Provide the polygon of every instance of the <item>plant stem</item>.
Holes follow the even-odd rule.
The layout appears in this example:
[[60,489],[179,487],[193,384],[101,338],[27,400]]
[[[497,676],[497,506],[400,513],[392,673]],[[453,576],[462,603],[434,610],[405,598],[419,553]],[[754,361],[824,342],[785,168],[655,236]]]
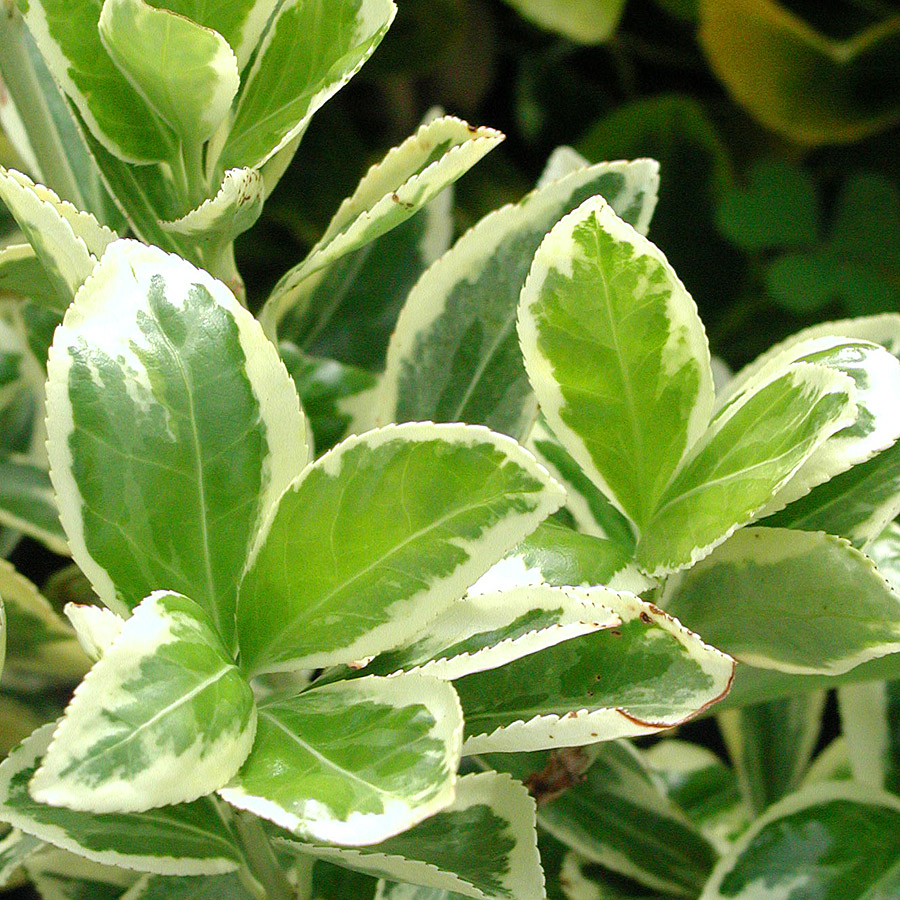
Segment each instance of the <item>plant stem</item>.
[[290,883],[275,856],[270,843],[257,817],[249,813],[240,812],[235,815],[235,824],[253,877],[264,889],[269,900],[311,900],[311,880],[305,892],[294,888]]

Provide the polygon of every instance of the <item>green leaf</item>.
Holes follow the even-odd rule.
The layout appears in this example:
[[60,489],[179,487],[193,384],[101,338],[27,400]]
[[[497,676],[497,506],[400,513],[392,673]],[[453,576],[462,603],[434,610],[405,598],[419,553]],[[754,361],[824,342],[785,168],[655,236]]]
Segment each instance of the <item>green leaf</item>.
[[659,250],[626,223],[599,197],[586,202],[556,225],[537,250],[520,302],[518,329],[527,371],[550,428],[593,481],[643,532],[687,449],[703,434],[713,407],[713,386],[706,338],[696,307]]
[[33,854],[45,846],[44,842],[38,838],[24,833],[17,829],[12,829],[0,842],[0,887],[6,887],[16,874],[21,871],[22,863]]
[[219,34],[167,9],[157,9],[140,0],[105,0],[97,26],[103,45],[116,66],[151,107],[175,132],[183,144],[196,146],[208,139],[227,115],[240,84],[237,59],[227,41]]
[[125,161],[138,164],[170,159],[174,154],[175,137],[123,75],[104,49],[98,29],[102,0],[90,0],[72,7],[64,0],[24,0],[21,6],[26,23],[50,71],[77,109],[92,134],[110,153]]
[[557,33],[571,40],[585,44],[599,44],[609,39],[615,31],[625,6],[625,0],[559,0],[549,3],[544,0],[505,0],[524,17],[543,28]]
[[31,798],[28,787],[57,725],[51,724],[37,731],[10,754],[0,766],[0,819],[47,842],[100,863],[165,875],[216,874],[236,870],[242,861],[235,839],[209,799],[201,799],[193,803],[160,808],[139,814],[92,814],[41,804]]
[[426,628],[403,647],[377,657],[365,670],[371,673],[389,675],[399,671],[416,671],[439,678],[451,680],[476,672],[497,667],[578,636],[619,625],[620,619],[602,604],[607,590],[601,588],[587,589],[555,587],[543,585],[513,587],[507,590],[476,592],[477,585],[463,598],[427,624]]
[[503,139],[503,135],[492,129],[472,126],[454,117],[439,117],[421,126],[415,134],[389,152],[383,160],[370,168],[352,195],[341,204],[323,235],[303,261],[284,275],[273,290],[259,318],[271,334],[288,311],[299,303],[310,300],[310,284],[303,284],[312,274],[387,232],[408,219],[447,186],[454,182]]
[[819,236],[818,205],[815,186],[808,172],[799,166],[780,160],[762,160],[753,164],[748,173],[746,187],[733,189],[723,197],[717,216],[717,224],[721,232],[736,245],[751,253],[778,248],[802,247],[816,244]]
[[306,469],[283,496],[255,548],[239,590],[238,628],[242,667],[254,673],[310,668],[357,660],[399,646],[462,595],[472,582],[562,503],[562,491],[523,449],[510,440],[475,426],[412,424],[390,427],[348,439]]
[[772,359],[745,387],[745,391],[787,365],[797,362],[821,365],[851,376],[855,385],[854,398],[857,408],[856,423],[834,435],[814,452],[791,478],[767,503],[761,515],[767,515],[804,496],[820,484],[891,447],[900,435],[900,416],[890,398],[900,391],[900,364],[887,350],[878,345],[836,337],[822,337],[792,345],[790,349]]
[[565,486],[568,498],[566,507],[572,515],[580,532],[608,539],[623,549],[629,556],[633,556],[635,547],[635,536],[631,525],[627,519],[594,484],[550,430],[543,416],[539,416],[526,445],[548,469],[555,478]]
[[194,800],[224,786],[237,771],[251,750],[256,726],[256,709],[251,690],[231,659],[200,606],[183,596],[159,591],[143,601],[77,689],[29,788],[36,801],[91,812],[140,812],[156,807]]
[[346,433],[353,417],[344,405],[375,387],[377,380],[372,373],[328,359],[306,356],[292,344],[283,342],[279,346],[279,352],[297,388],[303,409],[309,419],[317,455],[333,447]]
[[0,168],[0,197],[7,206],[32,246],[51,284],[56,299],[53,306],[60,311],[66,307],[82,284],[90,275],[99,257],[116,236],[112,231],[98,223],[90,213],[77,211],[71,204],[61,200],[50,189],[35,184],[24,174]]
[[776,897],[780,900],[802,900],[814,896],[829,900],[861,900],[895,896],[898,888],[898,859],[900,847],[900,802],[895,796],[854,784],[835,783],[810,788],[775,805],[737,842],[732,851],[721,859],[701,896],[701,900],[750,900],[757,897]]
[[732,840],[745,830],[752,817],[751,811],[741,796],[734,771],[714,753],[702,745],[668,737],[643,752],[643,756],[655,775],[664,785],[669,799],[681,809],[720,852],[728,848]]
[[103,865],[68,852],[51,847],[29,858],[25,865],[29,877],[43,900],[120,900],[138,877],[135,873],[118,867]]
[[719,726],[744,794],[757,814],[761,813],[773,803],[797,789],[811,759],[821,732],[825,698],[824,690],[723,712],[718,717]]
[[303,133],[314,113],[355,74],[378,45],[392,22],[396,9],[392,0],[314,0],[310,2],[287,0],[279,9],[260,46],[254,62],[244,77],[228,139],[222,151],[218,165],[225,170],[236,167],[258,168]]
[[[553,836],[588,860],[633,879],[650,888],[695,897],[716,860],[715,850],[685,815],[668,798],[664,790],[638,752],[626,741],[607,742],[595,749],[597,757],[582,778],[555,797],[551,795],[538,805],[538,824]],[[518,777],[536,771],[544,760],[528,756],[494,756],[489,760]],[[537,771],[527,783],[540,779],[542,773]],[[513,769],[507,769],[504,762],[511,759]]]
[[569,851],[565,856],[559,871],[559,900],[673,900],[671,892],[663,895],[643,886],[632,879],[616,874],[609,869],[590,862],[575,851]]
[[854,381],[843,372],[801,362],[760,383],[756,383],[717,416],[663,494],[637,546],[637,562],[654,575],[693,565],[764,509],[771,498],[832,435],[855,422],[857,415]]
[[631,563],[629,558],[619,546],[608,540],[578,533],[548,520],[543,523],[471,587],[470,592],[482,592],[507,590],[524,585],[546,584],[563,587],[570,586],[591,587],[600,584],[616,591],[627,591],[637,594],[655,586],[655,582],[640,573]]
[[53,281],[48,275],[30,244],[11,244],[0,250],[0,291],[32,299],[47,306],[62,308],[71,299],[58,293]]
[[280,331],[295,340],[306,350],[350,364],[370,369],[383,369],[389,340],[408,294],[422,273],[450,247],[453,230],[453,187],[446,189],[412,217],[380,237],[338,260],[309,282],[310,295],[302,317],[288,317],[281,324]]
[[379,422],[416,420],[461,421],[483,424],[521,439],[530,430],[535,414],[535,402],[523,367],[515,330],[516,308],[532,256],[545,234],[560,218],[590,196],[601,192],[621,215],[645,231],[655,204],[658,176],[657,164],[647,159],[631,162],[605,163],[575,171],[531,193],[516,205],[508,206],[486,216],[425,273],[410,294],[389,347],[386,372],[379,411]]
[[891,16],[841,40],[821,33],[784,5],[766,0],[700,0],[700,41],[713,71],[739,104],[745,107],[761,124],[798,143],[808,145],[851,142],[882,130],[900,119],[900,95],[882,84],[880,73],[896,65],[898,20]]
[[215,196],[204,201],[200,206],[176,220],[160,222],[160,227],[164,232],[187,237],[203,246],[215,249],[232,241],[255,224],[261,213],[264,201],[264,181],[260,171],[251,169],[230,169],[225,174],[221,185]]
[[278,843],[352,869],[383,878],[446,890],[479,900],[543,900],[543,876],[537,851],[534,821],[534,803],[523,786],[505,775],[485,773],[465,776],[459,780],[456,800],[452,805],[406,832],[375,846],[350,849],[315,845]]
[[393,678],[367,678],[316,687],[291,699],[270,701],[260,705],[258,734],[249,758],[231,783],[218,793],[229,803],[268,819],[304,839],[346,845],[374,844],[406,830],[453,802],[462,736],[462,715],[454,690],[444,682],[419,675],[404,675]]
[[64,532],[59,521],[59,516],[47,469],[21,456],[0,454],[0,523],[38,540],[56,554],[68,556],[71,552]]
[[0,595],[4,608],[7,627],[5,640],[7,653],[4,681],[5,686],[41,675],[62,682],[78,681],[86,672],[90,664],[77,642],[70,626],[58,615],[32,582],[20,574],[6,560],[0,560]]
[[48,453],[62,521],[77,560],[105,604],[123,615],[151,591],[162,588],[188,594],[208,612],[227,645],[231,646],[237,582],[259,523],[307,461],[303,422],[294,386],[258,324],[223,285],[183,260],[130,240],[112,245],[57,330],[48,368]]
[[257,900],[257,896],[251,892],[238,874],[177,877],[153,875],[143,876],[120,900],[224,900]]
[[168,0],[165,8],[206,28],[214,30],[224,37],[236,56],[239,69],[243,69],[255,50],[277,4],[277,0],[234,0],[228,3],[209,3],[204,0]]
[[849,759],[854,778],[873,787],[897,793],[900,786],[900,747],[896,725],[900,703],[900,684],[896,681],[874,681],[839,687],[838,698],[842,730],[846,740]]
[[586,744],[623,737],[649,734],[683,723],[727,694],[733,674],[733,661],[698,638],[665,613],[631,595],[621,593],[613,604],[608,593],[604,601],[623,621],[620,626],[573,639],[491,670],[470,675],[453,682],[463,706],[466,729],[465,753],[524,751]]
[[665,608],[714,644],[749,665],[798,674],[841,674],[868,660],[900,650],[900,600],[871,561],[843,539],[819,533],[753,527],[735,534],[729,541],[666,587]]
[[854,777],[848,757],[847,741],[842,734],[833,740],[817,756],[807,770],[803,779],[802,786],[807,787],[824,782],[837,781],[849,781]]

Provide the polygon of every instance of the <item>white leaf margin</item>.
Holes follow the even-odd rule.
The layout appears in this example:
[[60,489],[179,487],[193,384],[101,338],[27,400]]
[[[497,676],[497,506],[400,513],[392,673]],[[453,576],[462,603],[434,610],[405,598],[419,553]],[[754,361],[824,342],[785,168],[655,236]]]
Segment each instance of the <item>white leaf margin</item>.
[[488,805],[493,813],[507,823],[506,833],[514,835],[515,845],[507,859],[508,869],[502,875],[503,893],[487,894],[453,873],[434,864],[393,855],[347,848],[337,848],[298,843],[276,838],[274,843],[292,851],[304,853],[339,864],[338,860],[345,860],[351,868],[396,881],[410,881],[421,886],[446,890],[480,900],[545,900],[543,877],[536,841],[535,804],[525,787],[508,775],[494,772],[465,775],[458,780],[456,801],[443,812],[462,812],[474,806]]
[[[488,444],[506,456],[506,464],[515,464],[531,478],[542,483],[542,490],[533,494],[533,509],[529,512],[506,515],[500,522],[486,527],[476,542],[456,540],[455,545],[466,553],[468,559],[447,575],[438,577],[417,593],[395,605],[390,620],[367,631],[342,648],[295,658],[282,663],[266,665],[264,672],[294,671],[298,668],[317,668],[367,658],[397,646],[419,631],[445,607],[435,608],[421,602],[422,597],[439,588],[443,595],[461,597],[468,587],[493,564],[496,553],[515,546],[565,502],[565,491],[533,455],[510,437],[492,431],[484,426],[452,423],[415,422],[388,425],[359,435],[352,435],[324,454],[301,473],[284,492],[298,491],[311,471],[318,470],[331,477],[337,477],[342,470],[344,454],[362,444],[372,450],[397,441],[415,443],[443,441],[462,448]],[[268,536],[278,511],[277,505],[271,508],[260,529],[247,561],[244,575],[252,569]],[[238,593],[238,610],[242,600]]]
[[[178,754],[160,752],[137,774],[127,779],[113,775],[87,789],[66,777],[68,770],[86,760],[85,752],[104,737],[98,727],[111,700],[126,700],[134,695],[121,690],[121,685],[132,682],[143,661],[153,656],[160,648],[179,640],[172,628],[178,619],[187,620],[190,614],[180,611],[172,614],[163,603],[168,598],[181,599],[184,595],[158,590],[142,600],[110,646],[78,686],[54,732],[43,761],[28,786],[34,801],[79,811],[95,813],[143,812],[155,807],[193,801],[218,789],[236,772],[251,750],[256,731],[257,711],[253,702],[246,726],[239,722],[215,735],[198,732],[193,743]],[[238,667],[223,657],[221,669],[191,690],[182,702]],[[153,722],[164,710],[158,710],[147,722]],[[142,723],[132,733],[140,732],[146,723]],[[199,622],[191,616],[190,624]],[[183,777],[173,778],[175,771]]]
[[639,231],[620,218],[604,198],[598,195],[589,199],[561,219],[544,238],[536,253],[521,293],[517,321],[517,328],[526,370],[547,421],[559,441],[591,480],[622,513],[627,515],[606,479],[596,466],[584,441],[563,419],[561,413],[567,403],[554,376],[552,362],[540,351],[540,337],[534,309],[542,304],[542,289],[551,272],[570,277],[575,246],[573,234],[578,226],[593,216],[597,226],[613,239],[632,248],[634,260],[648,256],[663,268],[671,289],[666,307],[669,329],[665,343],[678,349],[686,347],[697,363],[700,377],[696,396],[686,424],[685,441],[680,459],[669,479],[674,478],[707,428],[714,408],[714,392],[709,345],[695,302],[661,251]]
[[582,746],[605,740],[654,734],[684,723],[698,716],[724,698],[730,690],[734,678],[735,662],[731,657],[705,642],[670,615],[653,605],[625,592],[619,592],[614,603],[607,599],[607,603],[624,624],[639,618],[644,622],[660,627],[676,639],[712,683],[708,695],[694,706],[682,708],[669,717],[655,721],[641,719],[624,707],[581,708],[568,710],[560,714],[539,714],[528,720],[518,720],[489,732],[470,735],[463,744],[463,756],[493,752],[524,752],[570,746]]
[[39,728],[15,748],[0,765],[0,819],[27,834],[96,862],[159,875],[189,875],[222,874],[235,871],[239,863],[226,857],[201,859],[193,859],[168,856],[140,856],[113,851],[97,851],[87,848],[70,836],[64,827],[37,822],[7,806],[5,802],[12,779],[20,772],[32,767],[45,754],[58,723],[53,722]]
[[623,175],[624,183],[622,191],[614,200],[628,207],[643,190],[644,202],[638,224],[639,230],[646,232],[656,205],[659,182],[659,164],[654,160],[640,158],[632,161],[605,162],[574,171],[531,192],[517,203],[511,203],[489,213],[471,228],[444,254],[425,271],[412,289],[400,314],[388,348],[386,367],[381,386],[376,421],[382,424],[392,421],[398,400],[401,365],[412,354],[417,336],[431,327],[445,311],[448,297],[458,282],[475,280],[491,262],[503,241],[510,235],[533,226],[535,221],[544,220],[583,187],[608,173]]
[[[217,791],[218,795],[230,805],[268,820],[306,840],[353,846],[373,844],[383,841],[410,828],[453,803],[456,793],[456,774],[462,745],[463,713],[456,692],[445,681],[419,674],[403,674],[387,677],[369,676],[310,689],[297,697],[298,702],[310,694],[348,694],[348,703],[370,701],[400,709],[411,706],[424,706],[435,721],[427,737],[440,741],[445,747],[443,762],[449,777],[432,797],[415,805],[396,799],[390,800],[382,813],[352,812],[345,821],[326,816],[319,820],[301,818],[274,801],[247,792],[240,784],[240,774],[229,784]],[[267,715],[263,704],[259,715]],[[373,792],[384,793],[374,787]]]
[[[118,597],[110,574],[93,558],[86,544],[81,511],[85,504],[74,476],[69,439],[74,431],[74,418],[67,385],[72,362],[69,351],[82,340],[111,352],[150,388],[143,365],[133,351],[136,314],[149,311],[147,294],[151,279],[158,274],[166,277],[167,301],[176,305],[183,303],[192,286],[201,284],[234,319],[245,360],[245,371],[258,404],[268,446],[263,473],[264,488],[257,527],[310,458],[311,450],[296,388],[277,352],[256,321],[224,284],[176,255],[125,238],[111,244],[65,314],[62,324],[57,328],[48,361],[47,406],[48,455],[50,459],[50,477],[58,499],[60,520],[69,540],[72,556],[88,577],[101,600],[112,610],[126,617],[130,611]],[[126,299],[133,301],[125,314]]]
[[[769,824],[798,812],[833,801],[846,801],[868,806],[879,806],[894,810],[900,817],[900,797],[854,782],[826,782],[814,784],[790,795],[772,806],[735,842],[729,852],[722,856],[714,868],[699,900],[726,900],[719,890],[724,880],[759,833]],[[727,894],[728,900],[774,900],[779,897],[788,897],[783,891],[794,884],[773,885],[757,881],[746,886],[737,894]],[[797,872],[797,887],[806,882],[810,876],[808,872]]]
[[[445,680],[453,680],[474,673],[497,667],[576,637],[621,624],[619,616],[602,603],[607,590],[603,588],[588,589],[545,585],[519,587],[504,591],[470,594],[458,601],[437,618],[429,621],[426,629],[406,643],[421,645],[421,653],[434,653],[432,659],[413,665],[404,665],[399,671],[410,673],[417,672]],[[555,621],[518,636],[506,638],[481,649],[446,656],[442,649],[484,633],[502,630],[509,627],[518,617],[537,610],[559,610]]]

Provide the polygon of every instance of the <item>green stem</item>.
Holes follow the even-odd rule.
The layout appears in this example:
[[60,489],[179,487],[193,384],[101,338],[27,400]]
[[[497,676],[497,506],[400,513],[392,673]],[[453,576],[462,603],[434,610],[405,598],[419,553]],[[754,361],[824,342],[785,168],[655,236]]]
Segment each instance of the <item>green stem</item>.
[[249,866],[252,877],[262,885],[269,900],[311,900],[311,878],[308,885],[300,885],[296,890],[290,883],[275,856],[270,843],[257,817],[249,813],[240,812],[235,815],[235,823]]
[[34,66],[27,42],[28,38],[22,16],[11,6],[0,2],[0,72],[24,125],[28,140],[41,169],[40,177],[62,197],[84,208],[82,193],[69,163],[68,157]]
[[203,155],[203,144],[200,142],[182,143],[183,162],[186,176],[187,192],[187,199],[192,210],[208,199],[208,186],[205,174]]

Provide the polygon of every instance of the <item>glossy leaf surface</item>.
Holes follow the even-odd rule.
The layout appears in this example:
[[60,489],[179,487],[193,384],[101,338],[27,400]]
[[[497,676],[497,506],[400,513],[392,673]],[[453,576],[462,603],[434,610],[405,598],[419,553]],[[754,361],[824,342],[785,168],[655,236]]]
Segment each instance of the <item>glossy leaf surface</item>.
[[509,439],[475,427],[425,424],[388,427],[346,440],[307,469],[284,494],[255,551],[241,586],[237,617],[243,667],[254,672],[307,668],[357,660],[402,644],[465,592],[465,588],[563,502],[562,491],[526,452]]
[[231,804],[272,821],[305,839],[353,846],[377,843],[405,830],[452,802],[462,735],[462,719],[457,698],[449,685],[424,676],[406,675],[390,679],[368,678],[316,687],[293,698],[266,702],[260,708],[258,733],[251,754],[233,781],[219,793]]
[[73,554],[105,603],[120,613],[132,608],[151,590],[170,589],[192,596],[210,615],[227,645],[231,645],[237,581],[259,521],[306,462],[304,426],[294,386],[255,320],[240,306],[226,287],[184,261],[130,240],[111,246],[56,333],[49,364],[48,426],[51,473]]
[[135,812],[196,799],[224,786],[249,754],[256,727],[256,709],[250,685],[241,676],[199,605],[184,596],[156,591],[140,604],[77,690],[54,734],[53,741],[29,787],[37,801],[92,812]]

